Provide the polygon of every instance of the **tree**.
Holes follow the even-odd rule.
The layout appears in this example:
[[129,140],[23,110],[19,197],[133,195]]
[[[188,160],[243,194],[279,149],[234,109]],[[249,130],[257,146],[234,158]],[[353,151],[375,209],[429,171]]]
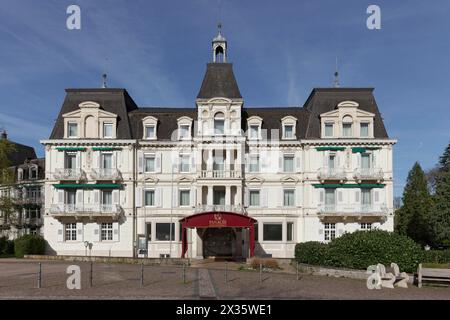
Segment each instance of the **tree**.
[[16,150],[14,145],[7,140],[5,139],[0,139],[0,185],[5,184],[9,184],[13,182],[14,174],[9,168],[11,164],[9,157]]
[[440,171],[448,171],[448,170],[450,167],[450,143],[449,143],[439,161],[439,167]]
[[429,244],[432,240],[432,231],[430,227],[430,213],[432,206],[432,199],[429,193],[427,181],[425,174],[418,162],[416,162],[408,174],[407,182],[404,191],[402,200],[403,204],[401,208],[396,211],[395,220],[395,229],[399,234],[408,236],[417,242],[423,245]]
[[444,246],[449,247],[450,245],[450,170],[448,170],[442,174],[436,185],[436,192],[434,196],[434,205],[432,210],[431,219],[430,223],[433,235],[433,246],[440,247]]

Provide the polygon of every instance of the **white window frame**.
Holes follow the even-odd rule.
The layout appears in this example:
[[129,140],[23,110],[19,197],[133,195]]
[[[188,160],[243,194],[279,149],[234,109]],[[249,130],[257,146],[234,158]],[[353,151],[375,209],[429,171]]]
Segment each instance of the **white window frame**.
[[[192,190],[191,189],[183,188],[178,190],[178,206],[181,207],[189,207],[192,205],[190,204],[191,198],[191,194]],[[181,194],[185,192],[189,193],[188,194],[188,203],[186,204],[181,204],[182,198]]]
[[[144,154],[143,161],[143,172],[146,173],[155,173],[156,171],[156,155],[152,154]],[[154,162],[153,167],[154,165],[153,171],[147,171],[147,159],[153,159]]]
[[[113,223],[111,222],[107,222],[109,223],[100,223],[100,240],[103,242],[109,242],[113,241],[114,238],[113,233],[114,232],[113,227]],[[105,234],[105,238],[104,236]]]
[[[335,126],[334,122],[325,122],[324,125],[324,135],[322,135],[326,138],[330,138],[334,137],[334,126]],[[327,126],[331,126],[331,135],[327,135]]]
[[[285,154],[283,154],[283,172],[286,173],[294,173],[295,171],[295,154],[287,153]],[[286,164],[285,162],[286,158],[291,158],[292,160],[292,169],[291,171],[287,171],[286,168]]]
[[[108,139],[113,139],[114,137],[114,123],[110,122],[103,122],[102,129],[102,134],[103,138]],[[107,136],[106,133],[106,127],[109,126],[111,127],[111,135]]]
[[[145,140],[156,140],[156,124],[148,124],[144,125],[144,130]],[[147,129],[150,129],[148,128],[153,128],[153,135],[151,136],[148,135],[148,133]]]
[[[248,195],[249,197],[248,201],[249,207],[258,208],[256,207],[261,207],[261,191],[258,189],[249,189],[249,193]],[[251,199],[252,199],[251,195],[253,194],[251,193],[258,193],[258,204],[256,205],[252,205]]]
[[[76,122],[72,121],[68,121],[67,124],[67,137],[70,138],[78,138],[79,134],[79,124]],[[75,135],[71,135],[71,132],[70,127],[74,125],[76,128],[76,133]]]
[[[283,240],[283,223],[279,222],[265,222],[263,223],[262,232],[262,238],[263,242],[282,242]],[[274,225],[281,226],[281,239],[279,240],[266,240],[265,237],[265,233],[264,226],[267,225]]]
[[[67,242],[73,242],[77,241],[77,224],[75,223],[68,223],[64,224],[64,241]],[[69,232],[70,236],[68,238],[68,234]]]
[[[145,140],[157,140],[157,127],[158,119],[152,116],[146,116],[142,121],[143,128],[142,139]],[[154,128],[154,136],[152,137],[147,137],[147,132],[146,127],[151,127],[153,126]]]
[[[260,173],[261,169],[261,165],[260,156],[259,154],[250,154],[248,158],[249,160],[248,168],[249,172],[250,173]],[[255,159],[257,159],[256,166],[256,170],[252,170],[252,166],[254,158]]]
[[[182,153],[180,154],[179,155],[179,165],[178,169],[180,173],[190,173],[191,171],[191,155],[189,154]],[[183,160],[185,160],[187,164],[187,170],[183,170]]]
[[[289,242],[295,242],[295,225],[294,221],[287,221],[286,224],[286,241]],[[293,239],[289,240],[289,230],[288,226],[291,225],[292,225],[292,229],[291,234],[292,238]]]
[[327,242],[328,242],[336,238],[336,223],[324,223],[324,241]]
[[360,225],[360,230],[367,231],[369,231],[373,229],[373,223],[361,222]]
[[[295,117],[291,116],[287,116],[281,119],[282,123],[282,139],[285,140],[293,140],[297,139],[296,134],[296,126],[297,120]],[[286,127],[288,126],[292,126],[292,135],[291,137],[287,137],[286,134]]]
[[[363,138],[369,138],[370,136],[370,122],[368,121],[364,121],[360,122],[360,137]],[[367,125],[367,135],[362,136],[362,127],[363,125]]]
[[[283,191],[283,207],[285,207],[290,208],[295,207],[295,189],[293,188],[284,188]],[[285,198],[286,192],[292,192],[293,196],[293,204],[287,205],[285,202]]]
[[[143,194],[144,200],[143,198],[144,206],[147,207],[156,207],[156,193],[155,189],[145,189],[144,192],[144,196]],[[153,192],[153,204],[150,204],[150,205],[146,203],[147,195],[146,197],[147,192]]]

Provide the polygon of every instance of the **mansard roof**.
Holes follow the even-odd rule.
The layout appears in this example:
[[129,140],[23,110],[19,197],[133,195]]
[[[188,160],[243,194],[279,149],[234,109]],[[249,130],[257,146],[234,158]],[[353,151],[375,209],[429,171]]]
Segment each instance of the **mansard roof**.
[[359,109],[375,114],[374,123],[374,138],[378,138],[383,139],[388,137],[383,121],[373,94],[373,88],[314,88],[305,103],[305,109],[309,111],[310,115],[305,138],[308,139],[318,139],[321,137],[320,132],[321,129],[320,114],[328,112],[334,109],[340,102],[349,100],[357,102],[359,105]]
[[79,110],[79,104],[86,101],[93,101],[100,104],[101,108],[106,111],[116,114],[118,116],[117,129],[117,136],[121,139],[131,139],[132,137],[131,129],[128,117],[128,112],[134,111],[138,107],[125,89],[99,88],[93,89],[66,89],[66,96],[56,122],[53,130],[50,136],[50,139],[62,139],[64,136],[64,122],[63,115],[73,111]]
[[35,148],[21,144],[8,140],[14,147],[15,148],[14,152],[10,153],[8,156],[8,158],[10,162],[10,166],[16,166],[22,164],[28,159],[32,159],[36,158]]
[[242,99],[242,97],[233,72],[232,65],[231,63],[208,63],[206,72],[199,92],[196,99],[209,99],[217,97],[223,97],[233,99]]

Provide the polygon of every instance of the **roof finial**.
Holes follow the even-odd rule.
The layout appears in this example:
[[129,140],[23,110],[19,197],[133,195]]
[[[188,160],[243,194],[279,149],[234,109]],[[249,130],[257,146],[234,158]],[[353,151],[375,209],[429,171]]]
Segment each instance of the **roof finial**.
[[339,88],[340,86],[339,78],[338,65],[338,58],[336,57],[335,71],[334,76],[333,87],[335,88]]
[[218,27],[218,34],[221,35],[222,24],[219,20],[217,27]]
[[102,88],[107,88],[107,75],[105,72],[102,76],[103,81],[102,84]]

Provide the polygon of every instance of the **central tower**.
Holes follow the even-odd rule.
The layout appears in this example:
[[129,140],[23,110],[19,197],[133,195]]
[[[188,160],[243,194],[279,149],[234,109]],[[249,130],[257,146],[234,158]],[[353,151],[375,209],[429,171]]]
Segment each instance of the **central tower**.
[[216,63],[226,63],[227,59],[227,43],[226,39],[222,36],[221,27],[222,29],[222,25],[220,22],[218,25],[218,35],[214,38],[212,42],[213,56],[213,62]]

